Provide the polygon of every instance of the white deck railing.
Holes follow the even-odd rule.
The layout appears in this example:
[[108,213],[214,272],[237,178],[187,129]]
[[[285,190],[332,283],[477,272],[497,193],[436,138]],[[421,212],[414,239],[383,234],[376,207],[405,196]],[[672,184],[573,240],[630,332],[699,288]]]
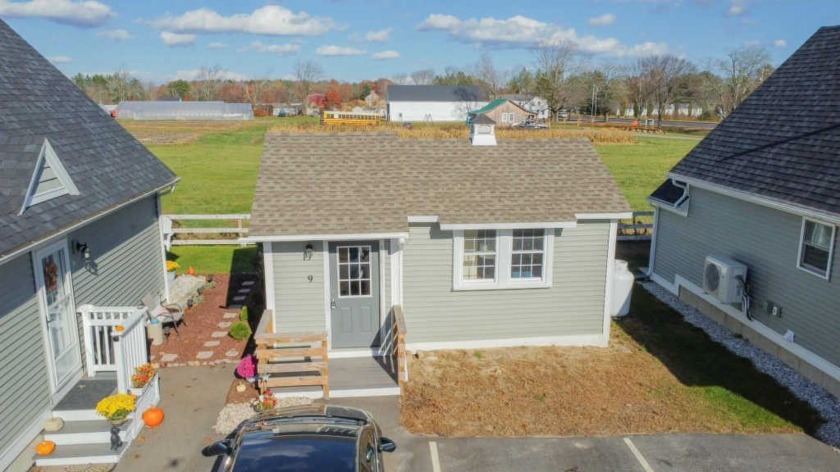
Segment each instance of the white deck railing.
[[77,310],[81,313],[84,334],[85,352],[88,372],[113,371],[117,374],[118,392],[125,393],[131,386],[131,377],[137,367],[148,362],[148,351],[144,323],[146,316],[146,308],[132,307],[103,307],[84,305]]

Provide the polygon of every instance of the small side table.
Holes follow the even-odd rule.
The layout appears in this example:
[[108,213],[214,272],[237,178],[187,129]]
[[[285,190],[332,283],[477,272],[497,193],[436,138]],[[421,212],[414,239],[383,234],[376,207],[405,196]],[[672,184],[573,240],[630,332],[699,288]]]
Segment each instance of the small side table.
[[148,338],[152,340],[152,345],[159,345],[163,344],[164,340],[163,327],[161,322],[157,319],[152,319],[147,325],[147,334]]

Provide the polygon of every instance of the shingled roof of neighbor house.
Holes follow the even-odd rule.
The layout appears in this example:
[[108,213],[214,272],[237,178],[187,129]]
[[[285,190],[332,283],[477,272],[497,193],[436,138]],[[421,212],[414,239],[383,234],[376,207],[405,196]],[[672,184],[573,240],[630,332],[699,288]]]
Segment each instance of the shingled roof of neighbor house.
[[[175,183],[177,179],[174,174],[75,85],[0,19],[0,258],[17,249],[156,189]],[[30,206],[19,216],[45,139],[53,147],[56,156],[78,190],[78,195],[67,194]]]
[[494,146],[472,146],[467,139],[401,139],[392,133],[295,134],[268,133],[265,140],[253,208],[249,237],[351,234],[391,233],[408,232],[408,216],[438,216],[441,224],[477,224],[559,222],[575,221],[575,213],[603,213],[630,212],[630,207],[590,142],[584,139],[505,140]]
[[840,214],[840,105],[840,26],[821,28],[786,61],[740,106],[672,169],[672,174],[698,179],[722,186],[834,214]]

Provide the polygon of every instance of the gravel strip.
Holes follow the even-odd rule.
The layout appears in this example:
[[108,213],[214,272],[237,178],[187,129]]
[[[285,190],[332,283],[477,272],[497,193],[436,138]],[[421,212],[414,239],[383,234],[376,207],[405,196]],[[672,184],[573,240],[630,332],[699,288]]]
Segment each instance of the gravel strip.
[[[220,412],[216,423],[212,429],[219,434],[227,435],[234,431],[237,426],[242,422],[256,415],[256,413],[249,403],[227,404]],[[306,405],[312,403],[311,399],[300,397],[290,397],[286,398],[279,398],[277,408],[301,405]]]
[[684,303],[671,293],[654,282],[644,282],[640,284],[654,296],[682,315],[687,322],[703,330],[715,341],[723,345],[734,354],[751,360],[758,370],[772,377],[781,385],[787,388],[798,398],[806,402],[819,412],[826,421],[816,433],[817,438],[834,447],[840,447],[840,402],[832,395],[777,358],[756,347],[741,337],[737,337],[727,328],[719,324],[696,309]]

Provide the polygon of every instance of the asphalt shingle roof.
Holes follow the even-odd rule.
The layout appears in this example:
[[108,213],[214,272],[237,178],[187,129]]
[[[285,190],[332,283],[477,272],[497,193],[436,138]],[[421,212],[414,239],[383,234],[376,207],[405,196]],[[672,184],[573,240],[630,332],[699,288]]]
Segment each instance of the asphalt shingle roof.
[[672,169],[673,173],[835,214],[840,214],[840,26],[821,28],[786,61],[738,108]]
[[516,223],[573,221],[576,213],[606,213],[631,211],[629,205],[593,147],[587,140],[500,140],[497,146],[472,146],[467,139],[400,139],[395,134],[381,133],[296,134],[270,133],[266,136],[252,213],[250,236],[279,236],[407,232],[409,216],[438,216],[442,224]]
[[[175,175],[142,145],[6,24],[0,19],[0,257],[26,244],[48,236],[89,217],[96,215],[141,195],[176,181]],[[44,138],[49,140],[62,164],[79,190],[81,195],[66,195],[32,206],[18,217]]]
[[465,102],[488,101],[487,93],[481,87],[472,85],[462,86],[430,85],[389,85],[387,89],[387,101],[391,102],[398,101],[423,102],[423,101],[440,102]]

